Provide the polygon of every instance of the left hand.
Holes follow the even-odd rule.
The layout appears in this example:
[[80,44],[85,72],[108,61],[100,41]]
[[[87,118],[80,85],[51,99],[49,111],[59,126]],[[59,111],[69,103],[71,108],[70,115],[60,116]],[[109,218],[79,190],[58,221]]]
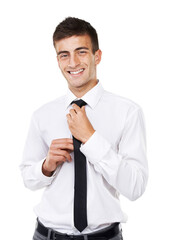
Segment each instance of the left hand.
[[85,110],[85,106],[84,106],[80,108],[78,105],[74,104],[71,106],[73,107],[66,116],[67,116],[67,120],[69,128],[72,134],[75,138],[79,140],[83,143],[84,143],[92,136],[95,131],[88,118],[87,117]]

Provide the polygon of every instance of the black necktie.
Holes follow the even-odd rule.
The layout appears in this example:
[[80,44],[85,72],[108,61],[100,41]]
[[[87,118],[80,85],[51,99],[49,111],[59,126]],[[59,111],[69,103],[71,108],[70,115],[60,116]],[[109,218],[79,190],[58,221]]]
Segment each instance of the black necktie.
[[[77,229],[81,232],[87,227],[87,186],[86,167],[86,158],[82,152],[80,150],[81,141],[80,141],[73,136],[74,154],[75,173],[75,177],[74,196],[74,224]],[[82,99],[75,101],[74,100],[71,104],[75,103],[76,104],[80,107],[81,107],[87,104]]]

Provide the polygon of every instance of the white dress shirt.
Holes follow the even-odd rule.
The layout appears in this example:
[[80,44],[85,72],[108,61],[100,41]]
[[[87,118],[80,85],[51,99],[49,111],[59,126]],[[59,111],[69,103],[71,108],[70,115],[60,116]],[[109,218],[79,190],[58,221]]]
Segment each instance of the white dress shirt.
[[[107,226],[114,222],[126,222],[127,216],[121,210],[119,199],[119,195],[121,194],[131,200],[135,200],[141,196],[145,189],[148,177],[148,169],[146,157],[145,132],[142,110],[138,105],[129,100],[113,94],[104,90],[100,83],[99,83],[81,98],[88,104],[85,107],[87,116],[96,131],[85,144],[82,144],[80,149],[86,157],[87,163],[87,207],[88,227],[81,233],[87,233],[98,230]],[[34,209],[37,216],[44,225],[57,231],[69,234],[80,234],[74,226],[73,218],[74,186],[74,152],[71,153],[72,158],[72,162],[66,162],[58,167],[51,178],[42,174],[42,166],[52,140],[62,138],[73,138],[68,126],[66,116],[71,107],[70,103],[77,98],[69,89],[67,94],[41,107],[33,114],[25,146],[21,168],[25,186],[33,190],[45,188],[41,201]]]

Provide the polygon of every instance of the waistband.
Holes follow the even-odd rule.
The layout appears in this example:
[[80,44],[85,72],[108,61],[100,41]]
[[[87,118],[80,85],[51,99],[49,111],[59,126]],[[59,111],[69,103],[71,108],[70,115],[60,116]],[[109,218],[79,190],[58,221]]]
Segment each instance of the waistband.
[[44,226],[41,222],[37,221],[37,226],[36,228],[37,232],[50,240],[95,240],[93,239],[100,240],[105,240],[111,238],[112,238],[118,235],[120,231],[120,226],[119,228],[120,223],[116,223],[110,224],[112,225],[108,227],[93,233],[77,235],[70,235],[57,232],[51,229]]

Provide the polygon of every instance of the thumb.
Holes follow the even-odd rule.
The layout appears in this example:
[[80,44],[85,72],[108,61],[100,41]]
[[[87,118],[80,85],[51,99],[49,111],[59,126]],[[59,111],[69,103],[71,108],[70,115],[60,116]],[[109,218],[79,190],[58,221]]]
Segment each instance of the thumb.
[[84,110],[82,111],[85,112],[85,106],[81,106],[83,107],[80,109]]

